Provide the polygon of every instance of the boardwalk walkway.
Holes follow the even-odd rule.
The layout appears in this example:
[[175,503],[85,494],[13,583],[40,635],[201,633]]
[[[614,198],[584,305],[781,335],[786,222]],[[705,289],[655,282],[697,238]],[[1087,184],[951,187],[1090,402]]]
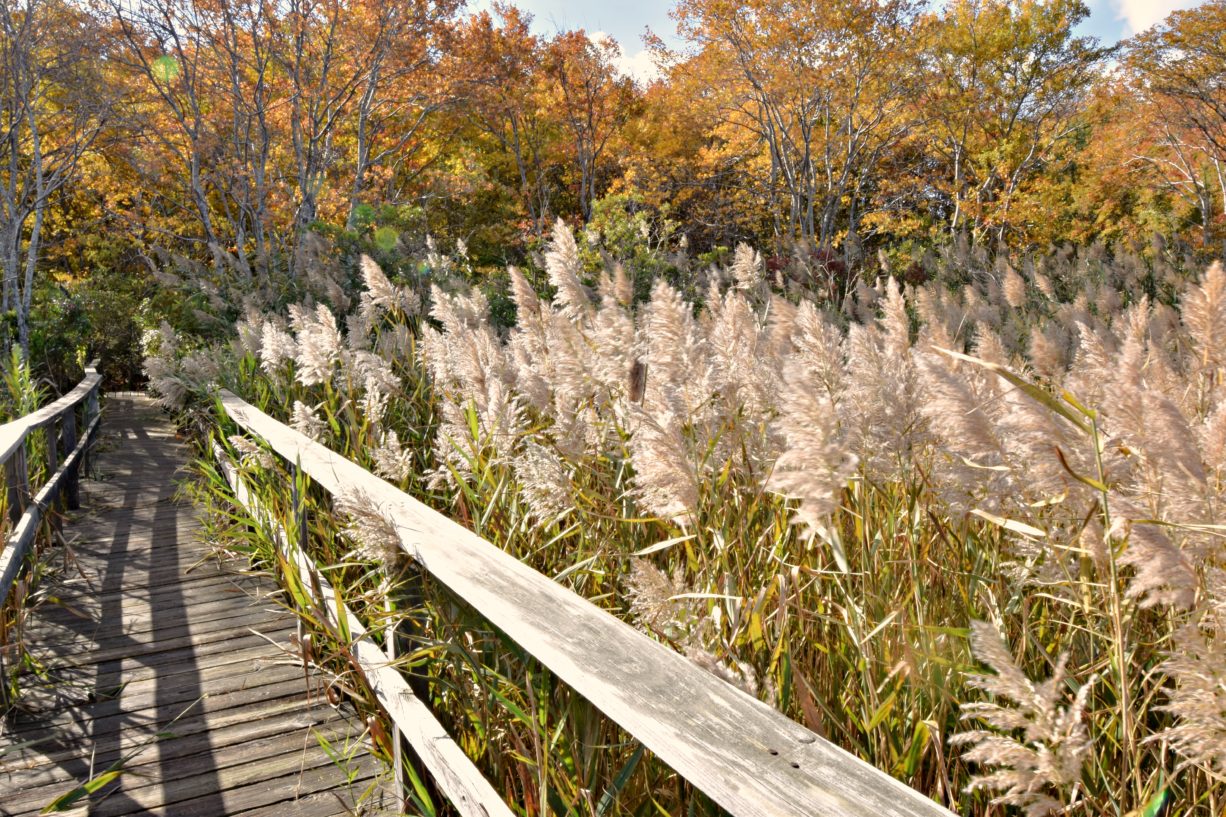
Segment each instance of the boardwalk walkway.
[[[307,817],[385,812],[379,794],[362,799],[369,786],[378,792],[378,764],[360,744],[361,725],[327,704],[320,687],[288,653],[295,620],[277,602],[275,583],[233,560],[220,564],[211,557],[193,507],[175,500],[177,474],[189,456],[164,417],[142,396],[109,397],[93,478],[81,481],[82,507],[64,526],[68,555],[30,613],[24,636],[45,673],[42,683],[28,675],[20,711],[0,728],[0,815],[31,815],[126,756],[122,775],[68,813],[98,815],[166,815],[202,817],[284,815]],[[353,748],[351,762],[335,763],[319,745],[320,735],[336,749]]]

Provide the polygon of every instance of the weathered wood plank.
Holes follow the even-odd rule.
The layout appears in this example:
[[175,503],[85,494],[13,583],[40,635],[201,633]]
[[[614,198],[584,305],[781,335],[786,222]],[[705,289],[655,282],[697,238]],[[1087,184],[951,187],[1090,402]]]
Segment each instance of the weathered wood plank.
[[122,605],[122,614],[129,615],[150,609],[167,610],[174,599],[181,599],[180,608],[201,601],[247,598],[258,603],[269,603],[279,594],[269,589],[267,581],[252,576],[228,575],[185,575],[169,572],[152,575],[142,574],[139,578],[125,579],[122,587],[112,587],[92,592],[84,586],[67,586],[55,595],[56,603],[102,606]]
[[[291,734],[309,734],[310,728],[335,726],[335,715],[330,709],[322,708],[305,709],[297,705],[292,712],[273,717],[249,718],[231,725],[202,728],[208,724],[197,721],[199,728],[189,733],[184,731],[182,722],[176,723],[174,730],[175,739],[162,742],[152,754],[135,755],[124,767],[138,775],[150,773],[150,764],[172,760],[181,760],[237,746],[248,748],[253,741]],[[52,759],[44,758],[39,764],[18,768],[0,769],[0,789],[12,792],[59,785],[79,779],[79,767],[96,770],[104,769],[147,742],[154,745],[151,735],[140,741],[130,741],[96,751],[96,745],[79,747],[73,754]],[[303,717],[308,711],[311,717]]]
[[[142,643],[121,644],[87,652],[81,652],[59,656],[46,664],[51,668],[91,665],[99,665],[109,661],[140,657],[151,663],[154,655],[161,655],[164,662],[171,662],[197,655],[207,654],[207,650],[223,650],[241,643],[267,641],[262,637],[249,632],[247,627],[241,623],[233,629],[178,637]],[[286,616],[268,620],[263,626],[272,630],[267,635],[277,632],[288,634],[291,617]]]
[[71,612],[63,607],[48,605],[40,606],[36,626],[25,631],[27,643],[36,647],[51,647],[63,643],[70,633],[89,640],[89,650],[196,635],[201,636],[217,632],[232,632],[238,625],[265,629],[276,622],[289,621],[285,609],[272,600],[256,612],[234,609],[231,598],[200,603],[193,606],[191,620],[175,624],[155,623],[153,619],[124,616],[118,627],[113,621],[104,629],[98,610],[74,608]]
[[[170,779],[158,773],[168,758],[161,754],[162,741],[152,741],[117,783],[101,790],[91,811],[93,817],[127,814],[135,804],[146,811],[175,805],[174,814],[181,814],[179,803],[206,797],[212,800],[214,809],[223,802],[228,789],[272,781],[296,770],[324,767],[332,762],[320,751],[311,730],[307,729],[257,738],[227,747],[206,746],[203,751],[174,758],[176,775]],[[43,785],[25,788],[4,798],[3,807],[16,812],[37,810],[66,791],[75,787],[76,783],[57,780]],[[346,724],[334,722],[316,727],[325,739],[342,741],[352,736]],[[175,741],[167,739],[164,744],[168,747]],[[88,773],[87,765],[77,773]]]
[[[292,729],[334,719],[337,713],[325,702],[304,702],[300,688],[284,685],[285,694],[255,703],[245,702],[228,709],[211,709],[202,707],[175,723],[174,732],[177,738],[189,737],[204,733],[223,732],[241,724],[271,722],[285,722]],[[93,756],[98,751],[97,742],[92,733],[61,730],[44,733],[22,748],[13,750],[0,757],[0,781],[4,775]],[[133,725],[110,736],[109,742],[114,752],[123,753],[150,740],[159,729],[154,725]],[[74,724],[77,729],[85,729],[90,725]]]
[[[149,683],[136,684],[130,689],[116,673],[117,683],[113,686],[96,690],[98,700],[72,704],[74,716],[91,718],[96,723],[115,716],[123,720],[138,720],[145,716],[152,718],[174,716],[190,711],[201,700],[229,695],[240,696],[262,687],[273,686],[282,682],[298,681],[305,688],[305,677],[301,668],[274,664],[263,668],[257,673],[224,673],[222,677],[204,678],[199,670],[162,676]],[[43,725],[31,724],[32,729]]]
[[[190,663],[180,661],[160,666],[153,666],[138,660],[115,662],[107,667],[107,673],[122,678],[122,693],[114,696],[126,710],[133,710],[137,693],[147,692],[161,704],[169,699],[168,694],[181,676],[187,685],[196,685],[205,695],[209,691],[205,686],[225,691],[231,688],[244,688],[252,678],[258,677],[264,682],[275,680],[264,671],[276,669],[279,676],[293,677],[292,673],[285,673],[283,668],[291,668],[306,680],[306,672],[287,655],[270,654],[266,644],[257,642],[252,645],[219,652]],[[52,691],[78,699],[80,707],[90,705],[106,692],[86,683],[95,680],[80,668],[67,671],[50,673],[54,680],[53,684],[27,688],[32,692],[40,690]],[[116,694],[121,687],[116,685]]]
[[345,458],[285,426],[227,391],[220,396],[225,411],[239,426],[267,441],[271,448],[334,495],[364,494],[394,525],[406,551],[439,580],[693,784],[734,815],[809,815],[825,817],[949,817],[946,809],[668,649]]
[[[292,801],[292,809],[288,809],[286,803],[279,803],[240,812],[239,817],[284,817],[289,810],[296,817],[354,817],[352,807],[345,805],[343,800],[336,792],[325,790],[301,796]],[[379,810],[379,805],[372,805],[362,812],[363,817],[379,817],[379,815],[397,815],[402,813],[392,805],[390,799],[385,810]],[[379,784],[370,778],[362,778],[354,781],[355,787],[360,788]]]

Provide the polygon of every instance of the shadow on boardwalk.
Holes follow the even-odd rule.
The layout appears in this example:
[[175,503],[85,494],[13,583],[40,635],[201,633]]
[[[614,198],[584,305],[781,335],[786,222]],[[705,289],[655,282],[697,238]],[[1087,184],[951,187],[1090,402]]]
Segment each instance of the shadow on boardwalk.
[[27,623],[26,638],[46,677],[27,677],[21,710],[10,719],[0,737],[0,815],[36,814],[46,804],[125,757],[124,773],[72,812],[103,816],[148,814],[201,815],[342,815],[382,804],[378,795],[360,807],[355,804],[380,771],[362,748],[347,769],[332,762],[318,744],[319,735],[341,747],[361,740],[360,726],[327,705],[299,663],[284,651],[294,630],[294,620],[280,605],[271,579],[210,558],[194,509],[175,500],[176,479],[189,454],[161,414],[142,396],[113,396],[104,410],[104,435],[94,467],[97,479],[82,480],[82,509],[63,529],[70,551]]

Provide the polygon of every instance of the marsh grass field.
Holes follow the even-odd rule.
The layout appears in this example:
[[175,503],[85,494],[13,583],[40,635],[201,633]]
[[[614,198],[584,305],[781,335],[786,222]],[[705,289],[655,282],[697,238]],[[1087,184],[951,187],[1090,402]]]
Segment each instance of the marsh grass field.
[[[905,286],[889,275],[859,285],[834,305],[740,246],[726,265],[703,268],[686,291],[660,277],[641,300],[621,265],[585,266],[573,233],[557,224],[537,284],[510,268],[503,291],[464,280],[462,256],[429,258],[430,277],[389,278],[371,257],[342,275],[319,269],[312,293],[282,319],[250,311],[230,344],[187,349],[168,327],[146,337],[151,388],[186,418],[208,423],[210,385],[219,383],[462,523],[509,553],[958,813],[1217,815],[1223,806],[1226,759],[1222,492],[1226,482],[1226,271],[1087,251],[1012,261],[978,252],[951,253],[930,283]],[[458,741],[523,814],[716,814],[713,807],[471,610],[405,562],[379,508],[359,494],[334,503],[318,495],[309,512],[314,554],[373,625],[395,611],[412,621],[406,671],[419,678]],[[216,543],[269,559],[268,545],[242,525],[204,459],[199,492],[214,508]],[[267,503],[292,516],[286,468],[246,439],[233,442]],[[317,653],[348,689],[344,644]],[[514,323],[492,321],[490,300],[510,297]],[[424,786],[416,792],[423,813],[440,809]]]

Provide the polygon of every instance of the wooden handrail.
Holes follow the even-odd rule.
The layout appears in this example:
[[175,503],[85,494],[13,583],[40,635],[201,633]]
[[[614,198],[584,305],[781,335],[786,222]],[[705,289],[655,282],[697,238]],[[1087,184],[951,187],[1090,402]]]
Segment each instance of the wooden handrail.
[[[77,488],[79,467],[99,424],[98,393],[102,379],[95,360],[86,367],[83,379],[67,394],[35,411],[0,426],[0,465],[4,466],[10,513],[13,527],[0,552],[0,605],[4,604],[33,542],[45,510],[63,496],[69,508],[77,507]],[[49,478],[33,497],[28,493],[27,444],[30,431],[51,426],[47,447]],[[84,406],[81,424],[85,432],[79,435],[75,408],[83,402]],[[62,433],[56,433],[56,423],[62,424]]]
[[85,376],[72,390],[54,401],[24,416],[0,425],[0,464],[7,462],[17,447],[21,445],[28,433],[57,419],[63,412],[74,407],[89,395],[101,381],[101,376],[96,370],[97,361],[93,361],[85,370]]
[[406,552],[437,579],[681,775],[735,817],[776,815],[784,817],[948,817],[952,813],[909,787],[799,725],[770,706],[728,684],[356,464],[281,423],[225,390],[220,397],[223,410],[240,428],[263,439],[271,449],[335,496],[363,496],[393,525]]

